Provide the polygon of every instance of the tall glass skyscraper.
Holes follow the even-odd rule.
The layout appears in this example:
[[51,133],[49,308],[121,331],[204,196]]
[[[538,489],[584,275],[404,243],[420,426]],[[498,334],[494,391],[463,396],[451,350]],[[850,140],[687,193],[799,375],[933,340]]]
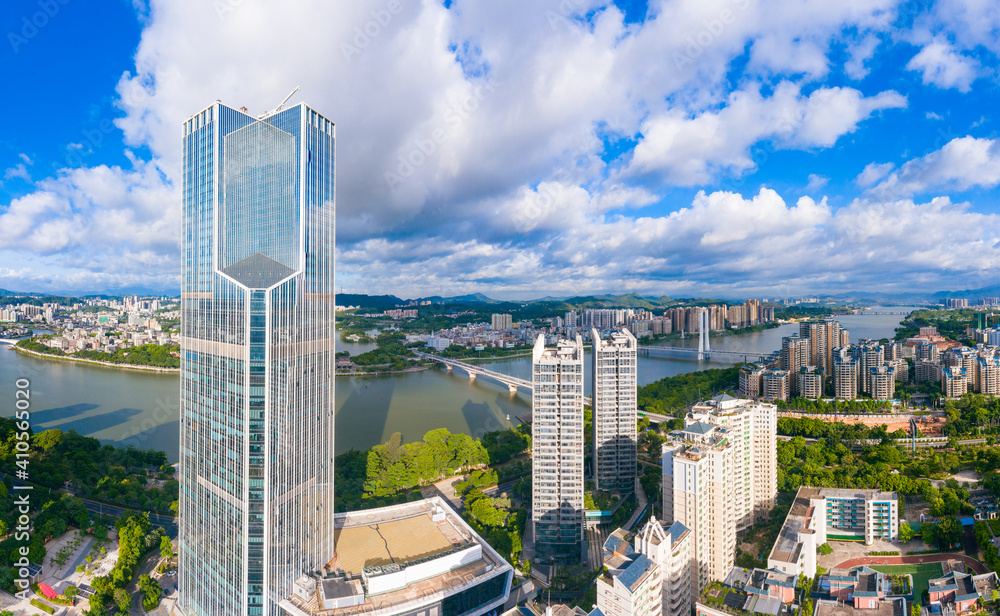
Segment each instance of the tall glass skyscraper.
[[296,576],[320,567],[333,555],[334,317],[334,124],[302,103],[260,119],[217,102],[183,123],[183,242],[179,539],[179,605],[188,616],[278,615],[277,601],[289,595]]

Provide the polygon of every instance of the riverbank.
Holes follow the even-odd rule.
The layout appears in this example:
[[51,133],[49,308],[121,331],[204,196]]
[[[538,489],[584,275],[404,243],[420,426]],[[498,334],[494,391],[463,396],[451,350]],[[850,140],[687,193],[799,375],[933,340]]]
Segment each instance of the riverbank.
[[370,372],[366,371],[336,372],[334,376],[368,376],[389,375],[410,373],[423,371],[433,367],[430,365],[424,365],[420,366],[416,366],[401,370],[391,370]]
[[179,373],[180,369],[176,368],[149,366],[134,364],[124,364],[81,358],[65,355],[56,355],[43,353],[23,348],[19,346],[14,345],[10,347],[19,352],[24,353],[47,359],[60,360],[131,370],[162,373]]

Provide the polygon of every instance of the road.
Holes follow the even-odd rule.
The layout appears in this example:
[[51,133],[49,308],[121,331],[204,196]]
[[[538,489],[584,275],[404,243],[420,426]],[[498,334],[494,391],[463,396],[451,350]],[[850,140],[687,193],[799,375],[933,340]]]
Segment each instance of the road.
[[[915,443],[916,447],[944,447],[948,446],[948,437],[932,437],[938,440],[919,440]],[[959,439],[958,444],[963,445],[978,444],[982,444],[986,442],[986,438],[975,438],[971,439]],[[860,449],[866,446],[879,444],[882,441],[870,439],[868,441],[852,444],[851,447]],[[895,440],[895,444],[911,448],[912,444],[909,438],[903,438]],[[776,439],[784,441],[789,441],[796,437],[784,435],[778,435]],[[803,437],[807,443],[813,443],[817,442],[821,439]]]
[[[94,514],[110,515],[114,517],[120,517],[127,512],[139,510],[110,505],[86,499],[81,499],[88,511]],[[153,527],[158,527],[162,526],[167,532],[171,539],[176,539],[178,532],[177,518],[151,513],[149,513],[149,520]]]
[[648,502],[640,482],[638,478],[635,479],[635,491],[637,498],[637,503],[636,508],[629,520],[624,526],[625,530],[634,531],[634,527],[646,509]]
[[[102,514],[120,517],[126,512],[133,511],[143,512],[142,510],[126,507],[111,505],[91,500],[81,497],[77,497],[84,502],[85,507],[92,513]],[[169,536],[173,539],[177,538],[178,529],[177,518],[149,512],[149,520],[154,527],[161,526],[166,530]],[[52,491],[48,488],[18,479],[14,476],[10,476],[13,485],[31,485],[34,489]],[[8,476],[4,473],[0,473],[0,481]],[[74,495],[66,490],[56,490],[59,492]]]
[[610,534],[610,525],[606,524],[592,526],[586,529],[586,537],[588,544],[588,564],[591,569],[596,569],[603,565],[603,546]]

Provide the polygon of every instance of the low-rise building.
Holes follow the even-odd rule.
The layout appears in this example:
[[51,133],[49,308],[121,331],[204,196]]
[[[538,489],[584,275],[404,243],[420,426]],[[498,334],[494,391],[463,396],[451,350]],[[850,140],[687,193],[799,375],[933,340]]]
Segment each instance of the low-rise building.
[[900,598],[878,600],[872,608],[856,608],[852,603],[844,603],[835,600],[821,599],[815,600],[813,616],[910,616],[906,599]]
[[509,595],[513,573],[512,567],[438,496],[429,499],[377,509],[335,514],[336,554],[321,571],[300,577],[293,586],[293,594],[280,602],[279,606],[292,616],[397,616],[417,614],[499,615]]
[[962,572],[964,565],[959,570],[953,569],[948,573],[939,578],[928,580],[928,592],[930,605],[939,607],[937,613],[946,614],[959,614],[967,612],[976,608],[978,599],[990,600],[992,591],[998,590],[998,578],[995,571],[980,575],[972,575]]
[[798,491],[768,558],[767,566],[796,576],[802,574],[812,578],[816,576],[816,549],[830,538],[841,536],[852,539],[862,539],[870,546],[875,539],[894,540],[898,537],[898,506],[896,493],[875,490],[820,488],[801,486]]
[[730,570],[724,582],[713,584],[704,590],[695,604],[695,616],[790,616],[795,599],[795,589],[796,577],[779,571],[756,569],[751,570],[735,567]]
[[872,609],[876,607],[876,603],[886,597],[891,586],[885,574],[868,567],[864,566],[852,569],[833,568],[826,578],[829,585],[829,595],[835,600],[853,605],[856,609]]

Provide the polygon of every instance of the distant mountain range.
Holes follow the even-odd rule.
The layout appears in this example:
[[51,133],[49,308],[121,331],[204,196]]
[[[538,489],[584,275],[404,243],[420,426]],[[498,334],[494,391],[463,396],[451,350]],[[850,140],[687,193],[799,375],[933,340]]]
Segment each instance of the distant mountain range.
[[[560,297],[546,296],[540,298],[520,301],[498,300],[481,293],[477,293],[455,296],[433,296],[410,299],[405,299],[392,295],[375,295],[339,293],[336,300],[338,305],[380,310],[385,310],[407,305],[411,303],[430,302],[437,305],[491,305],[497,308],[542,304],[549,309],[577,309],[611,307],[640,308],[650,310],[659,310],[679,304],[705,304],[722,301],[721,299],[656,297],[644,296],[634,293],[618,295],[610,294]],[[1000,297],[1000,283],[977,289],[930,292],[889,293],[860,291],[852,291],[829,295],[814,295],[817,299],[847,303],[906,304],[938,303],[947,298],[967,298],[973,301],[986,297]],[[178,297],[180,293],[140,286],[117,288],[87,293],[73,292],[53,292],[47,293],[16,291],[0,289],[0,298],[14,295],[40,297],[49,296],[72,297],[120,297],[128,295]]]

